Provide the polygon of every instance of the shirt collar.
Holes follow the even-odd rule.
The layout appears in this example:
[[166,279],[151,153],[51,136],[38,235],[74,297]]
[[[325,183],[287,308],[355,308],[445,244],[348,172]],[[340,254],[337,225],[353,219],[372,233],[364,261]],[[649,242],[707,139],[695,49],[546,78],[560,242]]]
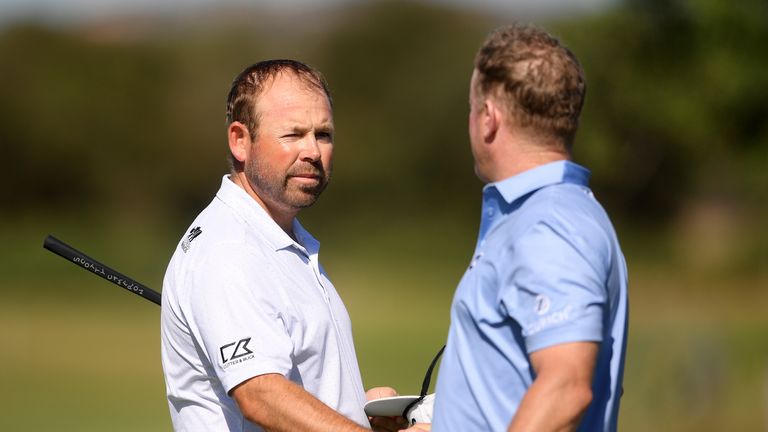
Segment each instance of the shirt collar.
[[575,163],[566,160],[562,160],[539,166],[503,180],[486,185],[483,189],[484,195],[490,195],[495,188],[507,204],[510,204],[519,198],[546,186],[561,183],[572,183],[585,186],[588,185],[590,174],[589,170]]
[[298,242],[294,242],[295,246],[305,250],[309,256],[319,254],[320,243],[299,223],[298,219],[294,219],[293,224],[293,230]]
[[304,229],[297,219],[293,219],[293,230],[298,242],[291,238],[269,215],[263,207],[257,202],[244,190],[230,179],[228,175],[223,175],[221,186],[216,196],[243,218],[248,225],[262,233],[269,243],[273,245],[276,251],[293,246],[309,255],[316,254],[319,250],[319,242]]

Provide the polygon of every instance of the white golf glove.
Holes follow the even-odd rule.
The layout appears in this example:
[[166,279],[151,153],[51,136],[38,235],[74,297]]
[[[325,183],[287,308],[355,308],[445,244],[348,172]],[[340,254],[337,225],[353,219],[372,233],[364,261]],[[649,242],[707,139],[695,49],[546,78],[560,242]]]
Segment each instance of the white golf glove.
[[427,395],[420,401],[407,411],[406,420],[412,425],[416,423],[431,423],[432,421],[433,410],[434,406],[435,394],[431,394]]

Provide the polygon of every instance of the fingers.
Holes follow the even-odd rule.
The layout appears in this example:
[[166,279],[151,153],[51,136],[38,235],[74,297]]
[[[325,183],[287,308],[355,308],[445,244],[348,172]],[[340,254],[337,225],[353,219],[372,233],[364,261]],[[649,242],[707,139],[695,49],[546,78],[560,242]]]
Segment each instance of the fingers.
[[396,390],[390,387],[376,387],[369,389],[366,393],[366,397],[367,401],[369,401],[386,397],[391,397],[398,396]]
[[370,417],[369,419],[373,430],[377,432],[397,432],[404,429],[408,427],[408,422],[402,417]]
[[407,429],[402,429],[398,432],[430,432],[431,430],[431,424],[429,423],[418,423],[414,425]]

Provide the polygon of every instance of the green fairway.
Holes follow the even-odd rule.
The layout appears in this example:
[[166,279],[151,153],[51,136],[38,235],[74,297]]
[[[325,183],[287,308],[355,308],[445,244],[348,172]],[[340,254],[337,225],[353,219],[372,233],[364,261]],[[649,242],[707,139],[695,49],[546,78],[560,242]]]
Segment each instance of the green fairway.
[[[75,267],[40,247],[46,231],[32,223],[4,233],[3,238],[16,247],[4,249],[0,271],[0,375],[4,391],[0,393],[0,430],[117,431],[161,431],[170,429],[159,352],[159,307]],[[633,248],[628,249],[631,277],[630,336],[620,430],[628,432],[656,430],[685,431],[760,430],[768,380],[768,331],[766,281],[762,275],[745,275],[737,281],[674,273],[656,265],[642,265],[644,257],[633,261]],[[474,233],[435,222],[432,226],[402,223],[399,232],[369,233],[364,242],[320,229],[324,264],[346,303],[352,317],[359,360],[366,387],[390,384],[405,394],[418,392],[427,366],[446,338],[452,292],[465,266]],[[124,238],[110,231],[89,233],[66,227],[61,238],[159,291],[166,260],[176,239],[148,231]],[[452,240],[442,234],[446,232],[457,232]]]

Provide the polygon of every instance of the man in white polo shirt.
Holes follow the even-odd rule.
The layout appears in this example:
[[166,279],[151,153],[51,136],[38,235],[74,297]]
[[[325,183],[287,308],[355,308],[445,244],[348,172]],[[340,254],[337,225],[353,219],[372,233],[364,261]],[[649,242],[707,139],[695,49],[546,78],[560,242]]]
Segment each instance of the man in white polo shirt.
[[[295,219],[300,210],[313,204],[326,186],[331,174],[334,132],[330,94],[320,72],[293,60],[270,60],[248,67],[234,81],[227,101],[228,141],[231,157],[231,173],[222,179],[222,185],[211,204],[193,221],[175,251],[164,280],[161,325],[162,362],[166,381],[168,402],[174,429],[181,431],[361,431],[370,426],[362,407],[366,400],[354,349],[349,316],[340,298],[318,261],[319,244]],[[382,430],[396,429],[396,423],[376,418]]]

